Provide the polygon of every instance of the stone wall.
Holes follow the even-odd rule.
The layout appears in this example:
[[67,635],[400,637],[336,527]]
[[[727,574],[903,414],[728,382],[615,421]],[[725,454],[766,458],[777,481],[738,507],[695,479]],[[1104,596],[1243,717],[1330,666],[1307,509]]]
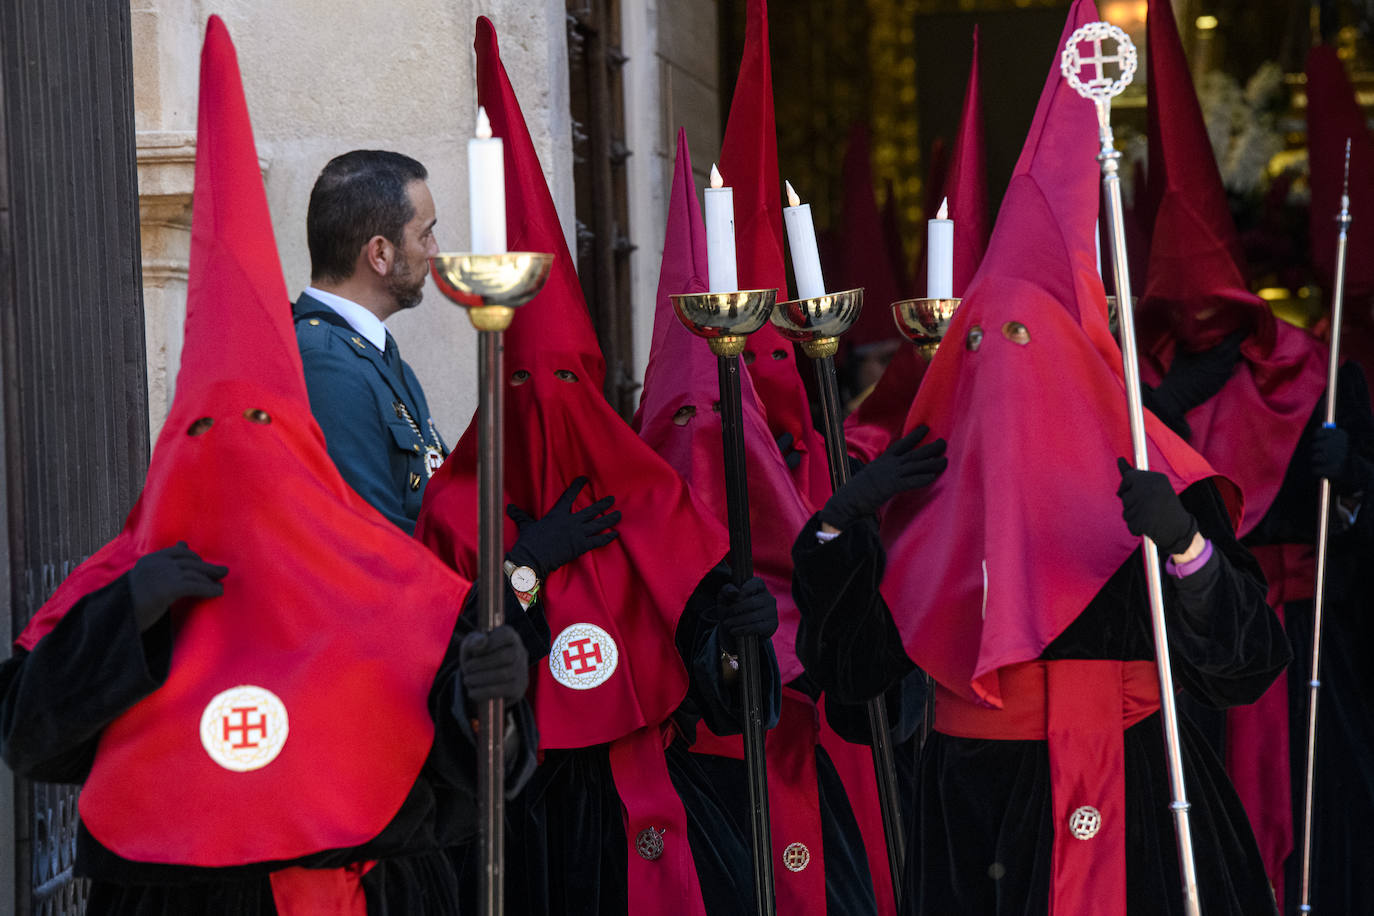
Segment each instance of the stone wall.
[[[304,219],[309,191],[318,172],[333,155],[355,148],[391,148],[426,163],[439,216],[437,233],[443,250],[464,250],[468,242],[466,144],[475,120],[473,25],[478,14],[491,17],[501,38],[502,57],[520,100],[569,238],[574,224],[564,0],[217,0],[131,0],[151,425],[155,439],[171,399],[184,319],[200,49],[207,17],[214,12],[224,20],[236,46],[288,290],[294,298],[310,281]],[[435,290],[431,280],[422,305],[388,322],[406,357],[422,380],[443,435],[452,445],[475,409],[475,336],[465,316]]]

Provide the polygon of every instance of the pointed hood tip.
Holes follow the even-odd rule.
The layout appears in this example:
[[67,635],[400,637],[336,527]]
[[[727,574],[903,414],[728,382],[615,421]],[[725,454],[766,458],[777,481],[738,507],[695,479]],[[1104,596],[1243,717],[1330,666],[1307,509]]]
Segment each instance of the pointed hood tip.
[[[563,362],[569,354],[576,356],[584,371],[593,376],[597,385],[604,383],[605,363],[559,217],[518,99],[501,59],[495,27],[486,17],[478,17],[476,28],[478,102],[485,108],[495,136],[504,140],[508,239],[511,249],[554,253],[554,264],[543,291],[518,311],[504,337],[508,363],[513,369],[522,359],[527,366],[555,358]],[[560,342],[556,348],[550,347],[551,340]]]

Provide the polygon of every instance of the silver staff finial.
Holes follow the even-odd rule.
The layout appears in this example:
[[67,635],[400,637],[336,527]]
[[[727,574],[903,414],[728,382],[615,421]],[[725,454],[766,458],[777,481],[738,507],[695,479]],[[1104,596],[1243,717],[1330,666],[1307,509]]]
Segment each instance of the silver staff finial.
[[[1075,91],[1096,103],[1100,125],[1108,122],[1111,98],[1119,95],[1132,80],[1138,64],[1136,48],[1125,31],[1107,22],[1099,21],[1081,27],[1072,33],[1061,54],[1061,73]],[[1112,41],[1116,52],[1109,54],[1103,51],[1103,41]],[[1091,43],[1091,53],[1085,56],[1079,48],[1083,43]],[[1116,67],[1116,76],[1112,77],[1107,72],[1108,64]],[[1089,72],[1089,78],[1084,79],[1084,70]]]

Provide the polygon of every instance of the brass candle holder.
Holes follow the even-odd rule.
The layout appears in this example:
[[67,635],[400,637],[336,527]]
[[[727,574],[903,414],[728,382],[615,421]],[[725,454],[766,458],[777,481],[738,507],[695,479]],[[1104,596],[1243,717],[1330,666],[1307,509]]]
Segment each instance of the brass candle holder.
[[961,302],[961,298],[915,298],[894,302],[891,307],[896,325],[903,335],[915,344],[923,357],[928,360],[933,357],[945,335]]
[[806,356],[815,359],[833,357],[838,349],[838,337],[854,325],[860,314],[863,303],[863,289],[859,288],[826,294],[818,297],[781,302],[777,302],[769,319],[783,337],[800,345]]
[[747,336],[762,327],[767,321],[776,301],[777,289],[743,290],[731,292],[682,294],[670,296],[675,313],[680,321],[694,334],[707,340],[712,352],[718,356],[737,356],[744,350]]
[[[740,355],[745,348],[748,335],[760,329],[773,311],[777,289],[671,295],[675,315],[693,334],[706,339],[717,360],[725,488],[732,580],[738,587],[753,575],[753,566],[742,408]],[[758,636],[742,636],[737,644],[739,685],[743,713],[742,730],[750,815],[750,830],[757,910],[760,915],[776,913],[768,798],[761,664]]]
[[[553,263],[552,253],[515,252],[494,254],[442,253],[431,259],[431,272],[442,294],[465,309],[478,332],[478,580],[485,584],[478,596],[479,628],[490,631],[504,622],[502,588],[493,586],[504,581],[503,484],[502,334],[511,324],[515,309],[531,300],[544,287]],[[478,703],[478,741],[477,782],[481,868],[479,886],[482,913],[500,914],[503,906],[504,836],[504,753],[503,736],[504,701],[498,698]]]
[[554,257],[552,253],[509,252],[497,254],[442,253],[431,259],[431,272],[440,291],[453,302],[468,309],[471,322],[478,331],[503,332],[512,320],[515,308],[528,302],[541,290],[548,278]]

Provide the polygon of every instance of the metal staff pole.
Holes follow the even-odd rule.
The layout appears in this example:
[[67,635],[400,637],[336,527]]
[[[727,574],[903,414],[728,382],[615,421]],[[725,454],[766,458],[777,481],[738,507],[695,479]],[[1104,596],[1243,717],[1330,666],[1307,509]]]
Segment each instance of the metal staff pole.
[[[1148,470],[1147,441],[1145,431],[1123,217],[1123,208],[1117,162],[1121,154],[1114,149],[1110,117],[1110,100],[1130,83],[1138,63],[1134,46],[1124,31],[1103,21],[1081,27],[1070,36],[1061,57],[1061,74],[1080,95],[1095,102],[1098,117],[1103,190],[1111,239],[1127,399],[1135,467]],[[1193,852],[1173,682],[1164,613],[1162,583],[1158,551],[1153,541],[1144,535],[1142,545],[1160,685],[1161,708],[1171,788],[1185,911],[1192,916],[1199,916],[1201,911]],[[1105,75],[1104,68],[1110,64],[1119,68],[1115,80]],[[1115,42],[1115,54],[1104,53],[1103,40]],[[1094,75],[1085,83],[1079,76],[1085,66]],[[1092,54],[1082,55],[1082,44],[1091,44]]]
[[[777,304],[771,320],[784,337],[800,344],[804,353],[813,360],[818,386],[832,490],[838,490],[850,477],[841,417],[842,413],[834,362],[838,346],[838,336],[852,326],[862,307],[862,288]],[[900,900],[901,869],[904,861],[904,843],[894,753],[885,702],[881,696],[865,704],[873,740],[871,746],[894,896]]]
[[[739,586],[753,574],[738,354],[744,350],[747,335],[761,327],[772,310],[777,290],[749,290],[733,292],[675,295],[671,297],[677,318],[693,333],[706,338],[717,359],[723,436],[723,453],[733,582]],[[739,639],[738,669],[744,715],[743,744],[750,804],[750,821],[757,910],[758,916],[773,916],[776,908],[762,710],[763,706],[758,637],[750,636]]]
[[[467,308],[470,320],[479,333],[478,356],[479,393],[478,422],[479,538],[479,627],[486,633],[503,624],[504,587],[502,418],[503,332],[510,324],[515,308],[531,299],[545,283],[554,257],[550,254],[507,253],[503,254],[441,254],[432,259],[432,273],[441,291],[454,302]],[[478,753],[477,782],[481,867],[479,883],[479,908],[483,916],[499,916],[503,913],[504,819],[504,700],[483,700],[478,711]]]
[[[1313,637],[1309,689],[1309,702],[1304,793],[1304,809],[1300,913],[1310,913],[1310,882],[1314,802],[1315,762],[1318,704],[1320,685],[1320,657],[1331,498],[1331,481],[1324,477],[1320,480],[1315,586],[1313,605]],[[1343,305],[1348,229],[1352,219],[1349,210],[1349,168],[1351,143],[1347,138],[1344,166],[1344,180],[1340,211],[1338,215],[1337,256],[1331,318],[1331,332],[1324,428],[1335,428],[1338,360]]]

